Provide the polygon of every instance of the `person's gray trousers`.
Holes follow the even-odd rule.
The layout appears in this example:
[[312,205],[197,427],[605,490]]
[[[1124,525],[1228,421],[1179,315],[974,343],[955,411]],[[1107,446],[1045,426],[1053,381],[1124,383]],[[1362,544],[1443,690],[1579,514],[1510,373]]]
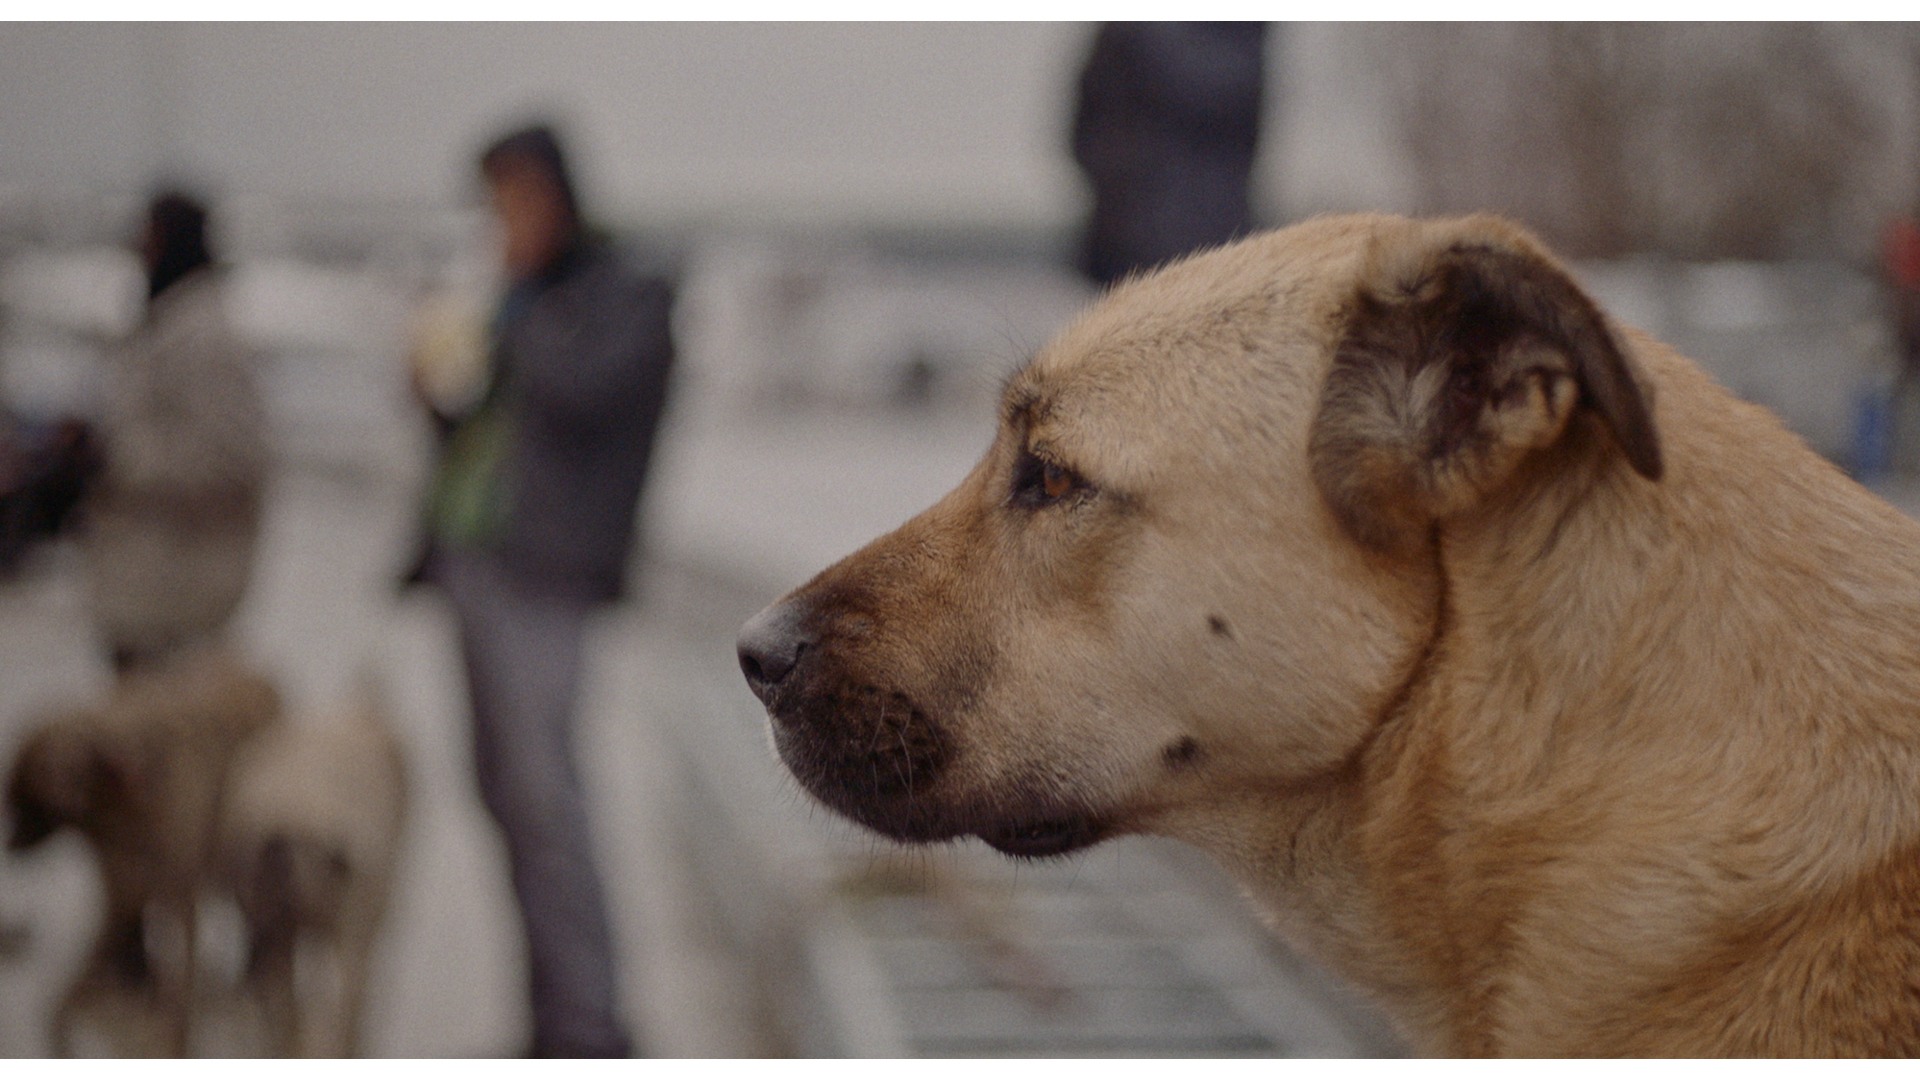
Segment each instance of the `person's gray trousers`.
[[444,588],[457,618],[470,695],[477,780],[483,801],[504,834],[527,947],[534,1030],[533,1053],[538,1056],[626,1056],[632,1047],[618,1014],[616,970],[603,890],[595,861],[584,796],[573,751],[574,714],[581,672],[583,636],[594,604],[586,600],[543,593],[513,579],[496,556],[483,552],[444,548],[435,554],[434,577]]

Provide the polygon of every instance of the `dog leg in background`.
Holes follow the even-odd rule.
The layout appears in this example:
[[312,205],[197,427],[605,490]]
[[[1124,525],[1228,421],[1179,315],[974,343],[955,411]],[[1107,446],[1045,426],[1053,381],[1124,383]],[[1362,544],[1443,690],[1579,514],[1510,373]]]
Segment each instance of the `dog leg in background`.
[[120,910],[111,902],[85,966],[51,1013],[48,1035],[54,1056],[73,1057],[77,1050],[75,1030],[82,1018],[98,1010],[100,1003],[116,996],[145,995],[150,988],[142,910]]
[[296,1001],[295,968],[298,924],[295,909],[291,842],[285,836],[275,836],[262,845],[248,888],[242,895],[242,906],[249,932],[249,953],[244,979],[251,996],[260,1003],[267,1033],[266,1054],[280,1057],[298,1056],[301,1048],[299,1013]]
[[318,1011],[308,1040],[314,1055],[326,1057],[342,1057],[360,1054],[367,984],[379,925],[377,921],[359,920],[340,927],[332,950],[315,950],[322,970],[316,972],[321,978],[308,982],[308,992],[325,996],[329,1006]]
[[152,986],[157,1010],[165,1019],[164,1040],[160,1054],[169,1057],[186,1057],[191,1044],[192,1016],[196,1004],[198,953],[198,912],[195,894],[197,883],[188,883],[149,906],[147,913],[147,943]]

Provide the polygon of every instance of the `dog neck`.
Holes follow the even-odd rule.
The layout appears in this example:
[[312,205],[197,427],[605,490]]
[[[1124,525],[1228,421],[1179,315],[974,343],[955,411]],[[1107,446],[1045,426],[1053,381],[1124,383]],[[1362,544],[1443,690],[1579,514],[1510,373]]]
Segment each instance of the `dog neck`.
[[[1636,477],[1593,431],[1541,459],[1510,497],[1439,529],[1445,604],[1424,670],[1366,755],[1346,846],[1388,954],[1423,974],[1426,996],[1387,986],[1427,1047],[1457,1053],[1551,1053],[1555,1038],[1579,1040],[1567,1017],[1630,1014],[1629,1001],[1676,976],[1660,967],[1725,936],[1781,897],[1809,897],[1863,877],[1920,842],[1920,810],[1859,797],[1892,774],[1903,791],[1920,784],[1920,673],[1911,656],[1911,627],[1920,607],[1920,528],[1850,484],[1770,420],[1729,424],[1724,415],[1743,408],[1679,363],[1656,364],[1659,378],[1697,383],[1667,397],[1693,406],[1662,417],[1672,464],[1659,483]],[[1594,956],[1578,974],[1549,966],[1545,957]]]
[[[1780,806],[1782,821],[1767,860],[1809,877],[1842,872],[1877,861],[1920,834],[1920,814],[1885,806],[1836,844],[1832,817],[1804,814],[1866,771],[1892,770],[1920,782],[1920,763],[1910,749],[1920,718],[1920,676],[1912,657],[1911,627],[1920,610],[1920,527],[1850,483],[1767,416],[1729,399],[1692,367],[1670,362],[1654,367],[1662,381],[1693,381],[1663,420],[1672,464],[1663,481],[1645,481],[1600,448],[1570,439],[1564,460],[1543,459],[1541,473],[1504,504],[1440,530],[1447,611],[1434,648],[1433,677],[1409,698],[1408,718],[1442,736],[1452,759],[1448,788],[1475,806],[1508,806],[1512,817],[1559,816],[1585,802],[1596,828],[1629,810],[1598,805],[1599,791],[1659,791],[1678,837],[1709,833],[1727,806]],[[1781,776],[1758,777],[1742,760],[1779,760],[1793,746],[1807,755]],[[1735,410],[1753,413],[1737,426],[1726,419]]]
[[[1920,528],[1850,484],[1778,426],[1716,419],[1740,408],[1688,366],[1651,359],[1660,380],[1693,380],[1663,417],[1671,468],[1658,483],[1633,474],[1592,428],[1536,461],[1506,498],[1436,528],[1434,554],[1441,580],[1432,640],[1360,755],[1337,775],[1235,798],[1231,811],[1196,814],[1195,836],[1251,890],[1290,941],[1375,994],[1421,1051],[1453,1053],[1551,1053],[1556,1045],[1604,1045],[1627,1036],[1579,1030],[1569,1017],[1620,1017],[1760,911],[1857,885],[1920,844],[1920,809],[1859,795],[1880,785],[1920,789],[1920,673],[1911,656],[1911,628],[1920,610]],[[1567,954],[1593,958],[1580,972],[1563,970]]]

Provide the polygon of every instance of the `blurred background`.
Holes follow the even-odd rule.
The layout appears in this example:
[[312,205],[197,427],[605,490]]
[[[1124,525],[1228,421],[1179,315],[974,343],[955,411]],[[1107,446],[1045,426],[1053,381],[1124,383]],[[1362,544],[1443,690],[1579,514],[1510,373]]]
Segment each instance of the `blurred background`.
[[[1077,164],[1073,137],[1095,25],[1055,23],[467,25],[0,24],[0,412],[20,429],[101,411],[104,357],[140,322],[145,288],[134,233],[157,184],[201,192],[229,278],[227,315],[257,353],[272,461],[259,552],[232,634],[279,681],[293,711],[325,709],[369,666],[389,684],[416,788],[373,980],[364,1049],[378,1056],[510,1054],[525,1045],[522,958],[499,846],[474,794],[452,618],[435,595],[397,592],[434,444],[408,388],[408,357],[451,298],[487,296],[499,243],[472,170],[474,155],[498,131],[538,117],[561,127],[588,213],[678,283],[674,388],[644,501],[636,592],[593,623],[579,737],[633,1030],[656,1055],[1380,1055],[1398,1052],[1384,1025],[1333,981],[1271,942],[1229,884],[1191,851],[1146,840],[1112,843],[1064,864],[1014,865],[973,846],[896,852],[817,811],[777,766],[732,651],[744,617],[945,492],[987,445],[996,383],[1097,292],[1086,253],[1098,169]],[[1334,211],[1507,212],[1543,234],[1617,318],[1670,340],[1909,511],[1920,461],[1919,242],[1920,32],[1907,25],[1274,24],[1255,37],[1254,96],[1235,230]],[[47,1054],[46,1016],[87,949],[99,908],[87,852],[71,839],[0,865],[0,1054]],[[76,555],[58,539],[32,549],[0,586],[0,749],[11,749],[36,708],[102,695],[112,675],[91,641]],[[1224,100],[1227,59],[1200,59],[1187,86],[1203,107]],[[215,911],[205,938],[237,950]],[[245,1052],[211,1034],[201,1053]]]

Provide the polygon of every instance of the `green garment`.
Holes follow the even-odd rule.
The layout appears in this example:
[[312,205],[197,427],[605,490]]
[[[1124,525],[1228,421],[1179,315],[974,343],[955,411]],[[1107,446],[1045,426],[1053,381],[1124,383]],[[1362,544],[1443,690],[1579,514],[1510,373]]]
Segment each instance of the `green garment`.
[[495,394],[455,429],[444,449],[434,482],[429,512],[430,529],[437,542],[468,547],[487,547],[503,533],[510,499],[505,468],[514,440],[514,421],[500,394]]

